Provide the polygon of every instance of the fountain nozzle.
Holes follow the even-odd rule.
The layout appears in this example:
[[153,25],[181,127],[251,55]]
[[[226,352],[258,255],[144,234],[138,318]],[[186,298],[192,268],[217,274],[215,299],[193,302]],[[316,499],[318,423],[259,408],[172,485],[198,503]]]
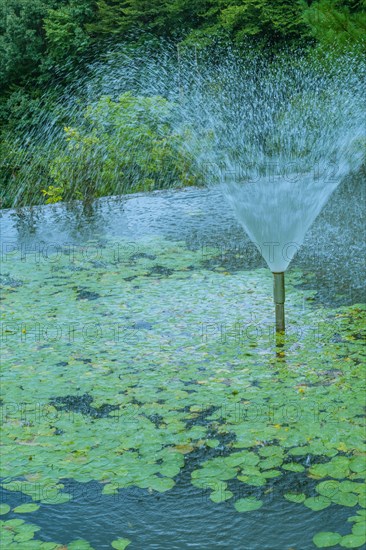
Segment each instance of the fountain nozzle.
[[276,333],[285,332],[285,314],[284,310],[285,296],[285,285],[284,272],[274,273],[273,272],[274,280],[274,301],[275,305],[276,327]]

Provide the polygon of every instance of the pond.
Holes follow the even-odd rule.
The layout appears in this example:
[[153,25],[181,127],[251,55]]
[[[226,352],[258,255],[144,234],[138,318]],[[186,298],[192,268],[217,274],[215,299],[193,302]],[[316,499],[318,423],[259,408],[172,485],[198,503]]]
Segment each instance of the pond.
[[276,337],[273,326],[272,276],[254,245],[250,242],[217,191],[196,188],[100,199],[90,206],[74,203],[3,211],[2,222],[2,471],[1,498],[3,548],[34,549],[173,549],[308,550],[320,547],[365,549],[365,480],[366,474],[364,345],[365,296],[363,287],[365,242],[362,224],[365,196],[361,176],[345,179],[314,224],[287,273],[287,336]]

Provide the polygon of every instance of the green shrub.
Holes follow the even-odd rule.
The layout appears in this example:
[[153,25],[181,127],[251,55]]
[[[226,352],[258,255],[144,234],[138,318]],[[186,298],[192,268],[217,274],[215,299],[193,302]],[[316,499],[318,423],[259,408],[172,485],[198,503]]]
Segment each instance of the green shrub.
[[135,97],[130,93],[124,93],[117,102],[107,97],[102,97],[97,103],[86,108],[83,122],[77,127],[64,127],[67,146],[50,164],[50,175],[56,187],[61,188],[63,199],[79,197],[87,198],[129,192],[158,189],[195,183],[192,170],[194,161],[184,152],[183,141],[189,138],[188,132],[174,132],[174,106],[161,97]]

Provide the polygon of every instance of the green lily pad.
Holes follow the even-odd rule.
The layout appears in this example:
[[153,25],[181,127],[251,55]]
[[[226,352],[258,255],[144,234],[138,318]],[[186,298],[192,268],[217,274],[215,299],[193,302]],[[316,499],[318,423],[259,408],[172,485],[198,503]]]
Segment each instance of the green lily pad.
[[328,477],[330,474],[331,469],[329,465],[327,464],[316,464],[309,469],[309,472],[312,476],[320,478],[324,477]]
[[34,503],[27,503],[16,507],[13,511],[16,513],[30,513],[35,511],[39,509],[40,506],[38,504]]
[[11,509],[12,508],[8,505],[3,503],[4,504],[0,504],[0,515],[6,515]]
[[131,542],[129,539],[121,538],[113,541],[112,541],[111,545],[114,549],[119,550],[124,550]]
[[349,481],[343,481],[339,483],[339,490],[343,492],[347,492],[362,493],[365,488],[363,484],[355,482]]
[[30,530],[28,531],[24,531],[14,536],[14,541],[21,542],[26,542],[32,540],[34,536],[34,532]]
[[343,547],[346,548],[358,548],[362,546],[366,543],[366,536],[350,534],[348,535],[343,536],[339,544]]
[[217,439],[206,440],[206,445],[211,448],[216,448],[220,443],[221,442]]
[[173,478],[179,474],[181,467],[177,464],[165,464],[163,463],[159,471],[162,476]]
[[111,495],[118,494],[118,492],[119,486],[111,483],[108,483],[103,487],[102,494],[107,495]]
[[357,511],[357,515],[353,516],[351,516],[346,520],[349,522],[362,522],[362,523],[366,521],[366,517],[364,517],[360,515],[359,516]]
[[5,521],[5,525],[8,527],[13,528],[15,527],[16,528],[25,523],[26,522],[22,519],[15,518],[10,520]]
[[342,537],[340,534],[333,532],[319,532],[313,537],[313,541],[315,545],[319,548],[326,548],[331,547],[337,545],[341,541]]
[[260,456],[265,457],[274,457],[272,456],[282,457],[284,453],[282,447],[274,445],[270,445],[263,447],[258,451],[260,455]]
[[305,447],[296,447],[289,450],[289,454],[293,456],[304,456],[308,454],[309,452],[309,451],[308,447],[304,446]]
[[352,507],[357,505],[359,500],[358,496],[352,493],[348,493],[340,491],[336,493],[331,497],[330,497],[332,501],[333,502],[342,506]]
[[366,526],[364,521],[360,522],[355,524],[352,528],[352,534],[360,536],[365,536],[366,534]]
[[167,491],[171,489],[175,484],[175,482],[170,478],[159,477],[155,477],[155,478],[149,480],[148,483],[148,487],[149,487],[154,490],[162,493]]
[[263,503],[263,501],[253,498],[244,498],[237,500],[234,505],[236,510],[239,512],[246,512],[250,511],[257,510],[262,507]]
[[262,476],[268,479],[270,479],[281,476],[281,472],[278,470],[266,470],[262,472]]
[[272,456],[260,462],[259,467],[264,470],[270,470],[277,467],[281,466],[283,461],[282,458],[276,456]]
[[340,491],[340,482],[338,481],[332,480],[329,480],[321,482],[316,486],[316,491],[321,495],[326,497],[331,498],[335,495]]
[[237,476],[238,478],[239,479],[244,476],[248,477],[249,476],[257,476],[261,477],[262,476],[262,472],[260,471],[258,467],[252,466],[246,466],[241,472],[241,474]]
[[238,476],[238,480],[249,485],[255,486],[258,487],[266,485],[267,481],[265,477],[263,476],[247,476],[243,475],[245,476]]
[[366,457],[364,456],[357,456],[350,461],[349,467],[352,472],[358,473],[363,471],[366,470]]
[[256,466],[259,461],[259,457],[255,453],[251,452],[241,452],[239,453],[234,453],[230,455],[224,459],[225,463],[230,467],[240,466],[244,471],[246,466]]
[[228,490],[224,490],[226,491],[214,491],[210,494],[210,498],[213,502],[218,503],[223,502],[232,498],[233,497],[233,493]]
[[326,508],[331,504],[331,500],[329,498],[322,496],[319,496],[315,497],[311,497],[307,498],[304,502],[304,505],[314,511],[319,511]]

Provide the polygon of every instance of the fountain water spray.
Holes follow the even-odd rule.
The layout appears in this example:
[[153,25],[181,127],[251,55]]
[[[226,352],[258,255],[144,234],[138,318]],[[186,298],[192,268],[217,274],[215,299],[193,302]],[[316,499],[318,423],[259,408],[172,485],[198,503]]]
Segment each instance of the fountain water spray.
[[224,65],[218,68],[215,81],[221,84],[219,94],[205,92],[200,107],[208,132],[212,133],[211,142],[202,155],[203,161],[211,160],[208,170],[209,177],[221,187],[238,220],[259,250],[273,274],[276,332],[280,333],[285,331],[285,271],[303,243],[306,233],[340,182],[352,171],[360,168],[364,159],[365,129],[363,113],[365,64],[348,54],[332,62],[295,55],[282,57],[270,62],[256,58],[248,60],[231,59],[229,67]]
[[[38,171],[38,148],[46,164],[64,170],[62,158],[71,158],[63,126],[77,127],[88,139],[72,151],[73,174],[79,174],[78,161],[93,189],[106,188],[112,188],[114,193],[123,192],[122,180],[127,175],[123,163],[119,163],[118,147],[126,152],[126,133],[119,132],[122,122],[110,117],[116,111],[131,125],[141,118],[144,102],[129,100],[130,109],[135,105],[134,115],[129,122],[128,112],[117,105],[118,98],[127,92],[138,98],[155,97],[157,101],[151,103],[146,117],[151,118],[157,144],[171,139],[171,157],[186,163],[196,182],[220,186],[237,219],[259,250],[274,276],[274,298],[276,310],[276,330],[281,333],[284,329],[284,273],[303,242],[306,233],[334,190],[350,171],[359,169],[363,160],[362,142],[366,141],[363,110],[365,90],[365,61],[356,54],[349,53],[335,58],[330,51],[319,56],[293,52],[284,53],[271,60],[249,47],[246,54],[239,55],[228,49],[215,55],[199,52],[194,48],[186,54],[180,47],[178,59],[176,48],[163,43],[159,52],[144,45],[141,49],[121,45],[106,53],[72,84],[52,113],[49,108],[44,121],[38,121],[37,131],[32,130],[21,147],[23,178],[26,185],[30,171]],[[150,151],[136,138],[127,152],[129,157],[141,159],[141,149]],[[171,162],[166,175],[163,162],[158,176],[162,181],[172,179]],[[14,197],[22,193],[22,187],[18,179]],[[65,152],[58,163],[53,159],[61,151]],[[130,169],[129,176],[134,182],[140,173],[132,174]],[[112,155],[104,140],[113,145]],[[86,147],[90,149],[87,157],[83,156]],[[161,111],[162,97],[166,103]],[[80,106],[87,106],[87,113]],[[147,157],[144,166],[149,164]]]

